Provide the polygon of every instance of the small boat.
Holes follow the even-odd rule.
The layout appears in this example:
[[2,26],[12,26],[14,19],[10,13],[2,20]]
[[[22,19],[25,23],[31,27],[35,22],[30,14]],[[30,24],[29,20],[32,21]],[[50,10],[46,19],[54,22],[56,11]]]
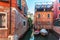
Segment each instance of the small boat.
[[33,33],[36,35],[37,35],[41,32],[38,30],[37,30]]
[[46,36],[44,35],[48,35],[48,31],[45,29],[41,29],[40,31],[41,35]]

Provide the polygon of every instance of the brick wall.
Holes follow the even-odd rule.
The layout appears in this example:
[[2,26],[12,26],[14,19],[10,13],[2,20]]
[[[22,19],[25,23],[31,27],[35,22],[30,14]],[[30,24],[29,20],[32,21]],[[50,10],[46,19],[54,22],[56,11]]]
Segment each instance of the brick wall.
[[[50,12],[36,12],[34,16],[34,21],[36,26],[37,26],[42,26],[44,29],[45,27],[49,29],[50,28],[52,27],[53,23],[53,16],[54,16],[52,11],[48,11]],[[40,14],[40,18],[38,18],[38,14]],[[50,18],[48,18],[48,14],[50,14]],[[50,22],[50,24],[48,26],[47,23]],[[38,25],[38,22],[40,22],[40,24]]]
[[[16,27],[16,32],[15,33],[21,36],[22,35],[26,32],[28,28],[27,24],[27,20],[26,16],[25,18],[23,14],[19,13],[20,12],[16,10],[15,13],[15,20],[16,18],[15,23],[16,21],[15,25],[16,23],[15,27],[16,25],[15,29]],[[23,26],[23,22],[25,21],[26,22],[26,26]]]
[[[20,36],[25,33],[27,30],[28,29],[28,26],[27,26],[27,17],[26,16],[24,16],[24,6],[25,6],[25,1],[24,0],[23,7],[22,8],[23,10],[22,11],[20,9],[19,10],[17,5],[17,0],[13,0],[11,1],[12,5],[11,5],[12,6],[12,10],[11,10],[12,12],[11,12],[11,26],[10,26],[10,0],[9,1],[8,3],[7,2],[0,2],[0,12],[6,12],[7,13],[7,18],[6,19],[7,19],[7,29],[0,30],[0,38],[8,38],[9,35],[15,35],[15,34],[18,34]],[[26,21],[26,26],[23,26],[23,21]],[[10,34],[10,32],[12,33]],[[4,36],[2,36],[3,34]],[[17,9],[17,12],[16,12]],[[11,27],[11,30],[10,27]],[[17,13],[17,12],[19,12]],[[4,32],[4,33],[3,33]]]
[[55,19],[58,18],[59,18],[60,10],[59,9],[60,5],[59,0],[55,0],[53,8],[54,8]]
[[[2,6],[2,8],[0,8],[0,12],[4,13],[4,14],[7,14],[7,18],[6,19],[7,19],[7,24],[6,24],[7,25],[7,29],[2,29],[2,28],[0,28],[0,38],[7,38],[9,34],[8,32],[9,30],[8,28],[9,28],[9,20],[11,20],[9,19],[9,13],[7,12],[6,11],[8,10],[9,11],[9,8],[8,7],[6,7],[5,8]],[[7,24],[8,24],[8,25]]]

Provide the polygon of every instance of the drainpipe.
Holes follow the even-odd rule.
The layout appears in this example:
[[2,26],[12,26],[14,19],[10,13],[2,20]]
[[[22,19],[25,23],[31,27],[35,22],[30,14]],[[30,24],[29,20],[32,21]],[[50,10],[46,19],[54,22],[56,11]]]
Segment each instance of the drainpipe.
[[11,35],[11,4],[12,0],[10,0],[10,32],[9,32]]

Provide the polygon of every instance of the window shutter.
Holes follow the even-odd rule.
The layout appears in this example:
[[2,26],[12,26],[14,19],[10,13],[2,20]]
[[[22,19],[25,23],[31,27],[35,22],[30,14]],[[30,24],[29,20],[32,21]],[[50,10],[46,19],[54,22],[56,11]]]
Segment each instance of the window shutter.
[[18,0],[17,3],[19,8],[21,9],[22,8],[21,1],[22,0]]

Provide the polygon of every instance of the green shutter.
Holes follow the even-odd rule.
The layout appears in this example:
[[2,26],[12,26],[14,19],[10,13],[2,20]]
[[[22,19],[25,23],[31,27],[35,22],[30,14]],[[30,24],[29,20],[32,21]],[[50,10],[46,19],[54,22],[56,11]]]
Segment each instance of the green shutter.
[[18,0],[18,4],[20,8],[22,8],[21,1],[22,0]]

